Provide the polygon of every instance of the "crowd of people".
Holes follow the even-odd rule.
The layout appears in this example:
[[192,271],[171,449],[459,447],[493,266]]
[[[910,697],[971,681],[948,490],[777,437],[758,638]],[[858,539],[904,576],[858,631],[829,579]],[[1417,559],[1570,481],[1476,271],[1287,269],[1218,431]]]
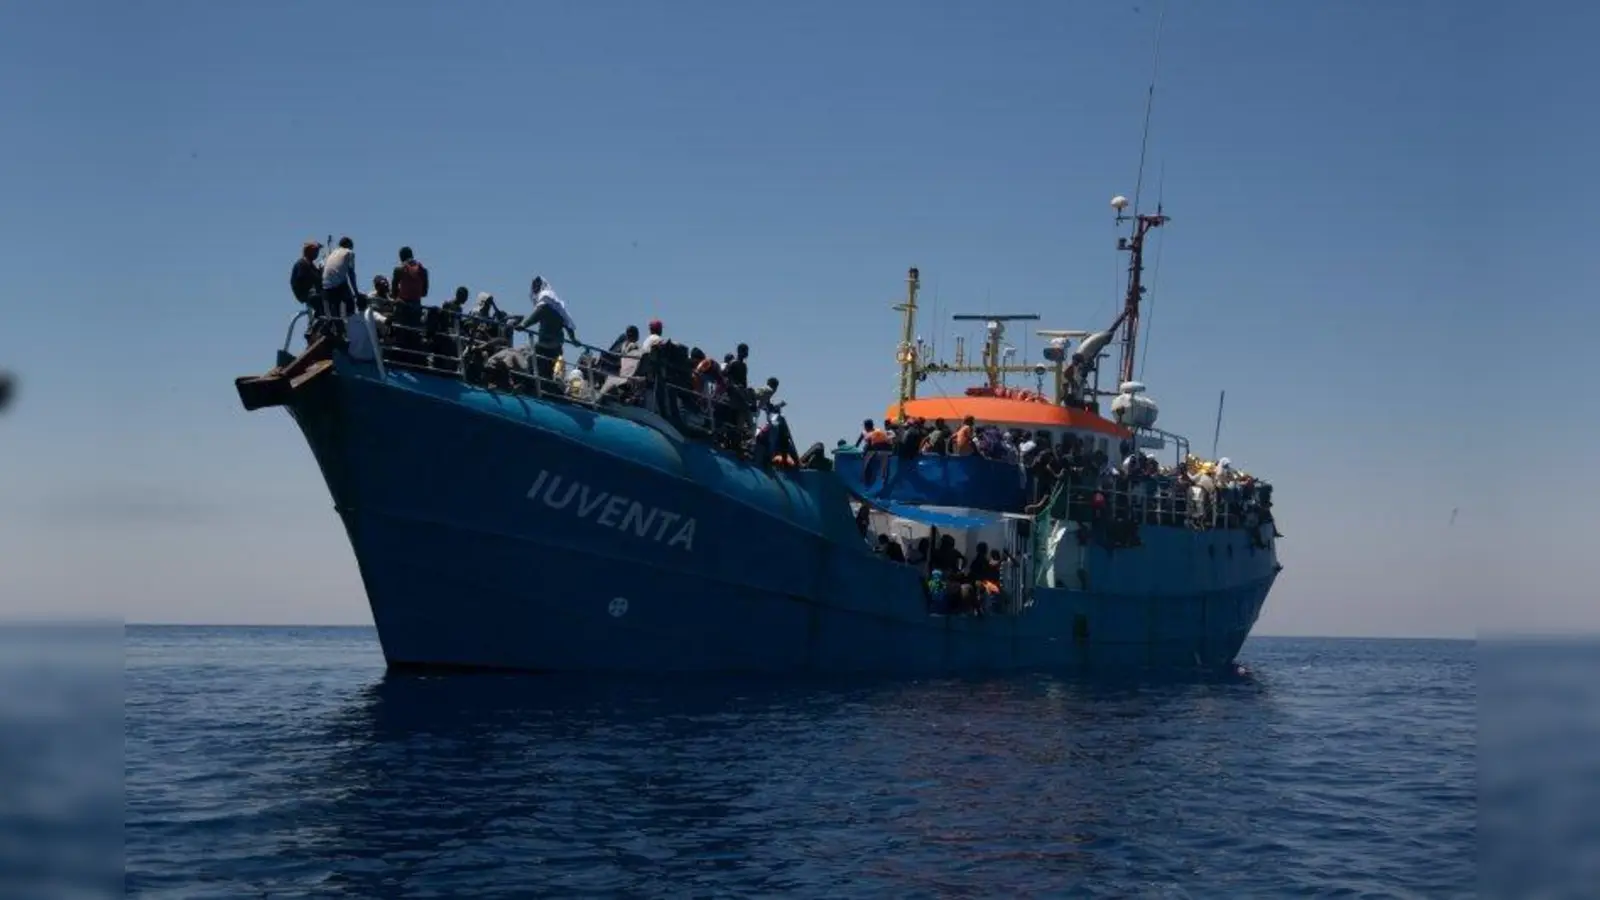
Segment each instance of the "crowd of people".
[[[1250,551],[1266,548],[1271,540],[1280,536],[1272,515],[1272,485],[1234,467],[1227,457],[1212,462],[1188,453],[1179,464],[1167,466],[1123,441],[1119,461],[1070,433],[1054,440],[1049,432],[977,428],[970,417],[952,431],[942,420],[876,424],[868,419],[854,446],[863,449],[863,484],[890,478],[887,459],[913,460],[923,455],[978,456],[1020,467],[1026,475],[1030,500],[1025,511],[1036,514],[1048,511],[1051,519],[1077,522],[1076,539],[1081,545],[1094,542],[1110,550],[1140,546],[1142,525],[1180,526],[1197,530],[1242,529],[1248,537]],[[873,532],[870,503],[862,502],[857,509],[856,527],[873,551],[894,562],[920,569],[931,612],[984,615],[1009,609],[1002,571],[1014,560],[999,550],[978,543],[970,562],[962,556],[954,536],[942,533],[934,544],[925,536],[908,546],[889,534]],[[851,448],[842,439],[835,450]]]
[[872,532],[870,520],[871,507],[863,503],[857,507],[856,527],[873,552],[891,561],[908,565],[921,571],[925,597],[930,613],[950,615],[987,615],[1011,610],[1006,602],[1003,571],[1014,559],[1011,555],[982,541],[976,543],[970,562],[961,551],[954,536],[947,533],[938,535],[936,543],[928,537],[920,537],[908,548],[890,535]]
[[[1196,527],[1250,527],[1256,522],[1271,522],[1271,486],[1248,473],[1236,470],[1226,457],[1212,463],[1190,454],[1179,465],[1163,465],[1125,439],[1117,459],[1070,432],[1055,439],[1049,431],[979,426],[970,415],[953,428],[943,418],[929,422],[919,417],[880,426],[866,419],[853,447],[862,450],[862,483],[869,486],[889,483],[893,470],[888,460],[908,462],[923,456],[973,456],[1020,467],[1026,475],[1028,495],[1027,513],[1041,513],[1063,485],[1073,504],[1069,512],[1073,519],[1089,522],[1105,519],[1113,523],[1186,524]],[[835,450],[852,448],[840,439]]]
[[[644,335],[631,324],[605,349],[581,344],[568,307],[542,276],[533,276],[529,290],[532,312],[509,316],[489,292],[479,292],[475,306],[468,311],[469,289],[457,287],[452,298],[435,307],[425,303],[431,289],[429,271],[409,246],[400,248],[391,276],[375,275],[370,291],[358,290],[353,239],[344,236],[324,258],[320,241],[306,241],[290,272],[291,293],[309,311],[308,341],[323,336],[342,342],[356,359],[381,357],[386,363],[454,375],[492,389],[561,397],[591,404],[635,405],[659,414],[685,433],[704,437],[723,449],[772,465],[795,466],[826,461],[819,446],[800,458],[782,415],[785,402],[775,397],[781,383],[775,376],[753,387],[749,383],[750,348],[744,342],[718,360],[698,347],[686,347],[666,337],[664,323],[652,319]],[[568,344],[582,349],[574,365],[568,367],[565,357]],[[530,339],[518,347],[515,334],[525,332]]]

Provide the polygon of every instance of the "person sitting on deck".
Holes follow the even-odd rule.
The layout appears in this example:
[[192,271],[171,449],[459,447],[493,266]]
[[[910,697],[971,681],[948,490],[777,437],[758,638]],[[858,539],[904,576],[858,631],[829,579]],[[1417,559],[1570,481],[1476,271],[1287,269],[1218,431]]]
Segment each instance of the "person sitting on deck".
[[999,549],[989,549],[986,557],[978,553],[969,572],[970,581],[978,591],[976,612],[981,615],[992,613],[1001,599],[1002,583],[1002,568],[1006,560]]
[[612,343],[601,361],[601,370],[607,375],[616,375],[620,370],[622,356],[639,351],[640,334],[636,325],[628,325],[623,332]]
[[880,534],[877,538],[877,544],[874,549],[876,553],[882,555],[890,561],[904,563],[906,558],[903,549],[899,543],[886,534]]
[[701,348],[696,347],[691,350],[690,359],[693,364],[693,386],[696,393],[714,399],[721,395],[725,384],[722,369],[715,359],[705,354]]
[[648,322],[648,334],[640,348],[642,352],[648,353],[665,340],[663,333],[663,323],[658,318]]
[[764,468],[771,467],[794,468],[798,465],[792,436],[782,415],[774,411],[767,422],[758,428],[750,443],[750,452],[755,461]]
[[475,307],[472,314],[477,317],[488,318],[497,315],[500,311],[492,294],[485,291],[478,294]]
[[929,537],[920,537],[907,555],[906,560],[908,564],[921,566],[928,561],[929,545]]
[[459,315],[462,311],[471,294],[466,286],[458,286],[455,290],[452,299],[442,303],[440,309],[450,316]]
[[556,362],[562,355],[563,345],[563,331],[569,341],[576,342],[575,326],[564,304],[540,276],[535,276],[530,283],[530,298],[533,302],[534,309],[528,325],[535,330],[534,352],[536,373],[542,390],[553,386]]
[[523,378],[530,370],[529,347],[518,348],[506,347],[495,352],[485,361],[485,386],[514,390],[523,385]]
[[954,537],[948,534],[942,534],[931,556],[931,568],[943,572],[947,579],[959,577],[966,568],[966,561],[956,546]]
[[755,406],[758,414],[765,413],[770,417],[780,412],[785,405],[785,401],[775,401],[773,398],[779,387],[779,379],[775,377],[769,377],[764,385],[756,389],[754,393]]
[[986,542],[980,542],[975,549],[974,555],[967,573],[968,578],[974,582],[992,582],[998,584],[1001,578],[1001,569],[1004,559],[1000,549],[991,549]]
[[358,291],[353,242],[347,235],[339,239],[337,248],[327,257],[322,270],[322,291],[324,316],[343,318],[355,312]]
[[502,347],[509,347],[514,341],[514,333],[503,311],[499,309],[492,294],[488,292],[479,292],[471,312],[462,316],[459,329],[474,350],[482,350],[491,353]]
[[373,289],[365,296],[369,304],[376,303],[380,305],[386,305],[392,300],[390,283],[383,275],[375,275],[373,281]]
[[306,306],[312,319],[324,315],[321,304],[322,272],[317,263],[316,258],[321,249],[321,244],[314,240],[309,240],[303,245],[301,254],[292,267],[290,281],[291,290],[296,300]]

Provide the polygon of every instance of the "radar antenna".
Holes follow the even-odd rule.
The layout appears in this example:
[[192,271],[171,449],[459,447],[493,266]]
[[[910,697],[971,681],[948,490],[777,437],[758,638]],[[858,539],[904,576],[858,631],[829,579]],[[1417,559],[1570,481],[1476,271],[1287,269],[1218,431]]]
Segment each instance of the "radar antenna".
[[991,388],[1001,387],[1003,370],[1002,363],[1004,355],[1003,340],[1006,322],[1015,321],[1037,321],[1041,317],[1036,314],[955,314],[950,317],[956,321],[986,321],[987,337],[984,345],[981,369],[987,378]]

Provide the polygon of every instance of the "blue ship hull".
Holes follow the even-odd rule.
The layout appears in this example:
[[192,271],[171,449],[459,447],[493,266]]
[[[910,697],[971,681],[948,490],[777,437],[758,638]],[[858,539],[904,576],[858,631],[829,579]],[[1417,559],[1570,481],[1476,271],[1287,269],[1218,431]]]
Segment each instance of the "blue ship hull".
[[1273,549],[1252,548],[1243,532],[1146,526],[1141,547],[1116,550],[1084,546],[1080,563],[1092,591],[1034,586],[1032,604],[1017,615],[935,616],[928,613],[918,572],[869,551],[855,527],[847,483],[830,471],[768,472],[638,422],[575,406],[489,391],[448,379],[390,369],[383,377],[372,366],[336,356],[334,369],[297,390],[288,405],[317,459],[354,550],[386,659],[392,668],[472,668],[588,672],[859,672],[920,673],[1031,669],[1228,668],[1251,631],[1279,569]]

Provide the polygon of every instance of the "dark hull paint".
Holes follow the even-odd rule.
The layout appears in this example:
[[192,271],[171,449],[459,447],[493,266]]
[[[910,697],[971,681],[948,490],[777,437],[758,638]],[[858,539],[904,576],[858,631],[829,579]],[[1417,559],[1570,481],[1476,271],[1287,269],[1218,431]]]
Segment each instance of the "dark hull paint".
[[706,672],[848,672],[923,673],[1034,669],[1227,668],[1251,631],[1278,571],[1274,550],[1251,550],[1242,534],[1146,526],[1139,549],[1083,551],[1091,591],[1036,587],[1033,606],[1016,616],[942,617],[927,615],[917,573],[869,552],[855,530],[846,489],[831,472],[768,474],[692,442],[678,442],[645,425],[575,407],[490,392],[449,380],[392,371],[382,380],[372,368],[340,357],[334,373],[300,390],[290,407],[318,461],[354,549],[386,658],[393,670],[495,669],[625,673]]

